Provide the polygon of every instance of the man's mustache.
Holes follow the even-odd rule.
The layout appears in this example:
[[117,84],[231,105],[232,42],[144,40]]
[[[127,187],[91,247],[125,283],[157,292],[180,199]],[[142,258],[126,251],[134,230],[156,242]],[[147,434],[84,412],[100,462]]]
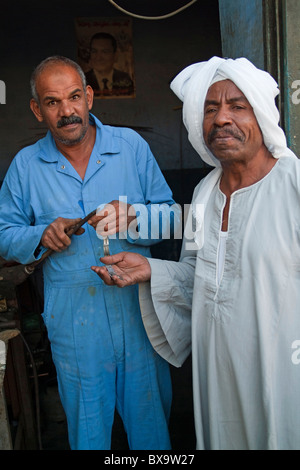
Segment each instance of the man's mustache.
[[241,141],[242,143],[245,139],[245,138],[244,134],[238,131],[228,128],[215,128],[209,133],[208,137],[208,141],[209,145],[220,133],[223,136],[227,136],[225,135],[231,136]]
[[59,128],[63,127],[67,125],[79,123],[81,124],[82,123],[82,119],[78,116],[72,116],[68,117],[62,117],[57,123],[57,128]]

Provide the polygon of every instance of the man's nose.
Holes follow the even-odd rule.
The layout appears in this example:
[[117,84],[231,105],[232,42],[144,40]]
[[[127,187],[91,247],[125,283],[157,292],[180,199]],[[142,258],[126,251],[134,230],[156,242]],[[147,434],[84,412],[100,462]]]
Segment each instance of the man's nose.
[[73,108],[69,100],[62,100],[60,106],[60,115],[62,116],[66,116],[66,117],[71,115],[72,113],[73,115]]
[[220,106],[218,110],[215,115],[214,124],[217,126],[223,126],[228,124],[232,124],[232,119],[230,111],[226,106]]
[[94,59],[98,60],[103,58],[104,57],[104,53],[103,52],[98,50],[98,51],[94,53]]

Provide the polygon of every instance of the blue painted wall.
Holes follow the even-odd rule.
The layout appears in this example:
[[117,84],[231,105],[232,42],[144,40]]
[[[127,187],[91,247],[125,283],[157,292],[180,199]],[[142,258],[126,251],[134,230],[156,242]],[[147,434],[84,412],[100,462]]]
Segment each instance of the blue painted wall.
[[252,61],[258,68],[264,68],[264,51],[263,28],[263,23],[262,0],[219,0],[219,7],[222,43],[222,50],[223,56],[232,58],[245,57]]

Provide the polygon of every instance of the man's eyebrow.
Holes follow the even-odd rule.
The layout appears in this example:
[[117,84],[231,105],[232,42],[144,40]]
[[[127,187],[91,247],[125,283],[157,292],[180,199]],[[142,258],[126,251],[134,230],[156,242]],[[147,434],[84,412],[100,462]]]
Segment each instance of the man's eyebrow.
[[[234,97],[227,100],[225,101],[228,103],[241,102],[241,101],[246,103],[247,102],[248,102],[244,95],[239,95],[241,96]],[[219,105],[220,102],[217,100],[205,100],[204,106],[214,105]]]
[[226,101],[230,103],[233,102],[240,102],[240,101],[244,102],[248,102],[248,101],[244,95],[239,95],[241,96],[234,97],[230,99],[229,99]]
[[215,100],[205,100],[204,106],[205,104],[205,106],[214,105],[218,105],[219,103],[219,101]]
[[57,100],[57,97],[48,95],[49,96],[46,96],[43,98],[43,102],[55,100]]
[[82,92],[82,89],[78,88],[76,88],[76,89],[72,91],[69,95],[70,96],[71,96],[76,93],[81,92]]

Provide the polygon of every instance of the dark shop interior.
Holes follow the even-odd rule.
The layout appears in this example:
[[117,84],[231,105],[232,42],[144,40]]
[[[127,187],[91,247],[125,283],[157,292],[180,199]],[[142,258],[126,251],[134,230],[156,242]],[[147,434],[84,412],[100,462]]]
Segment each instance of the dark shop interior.
[[[125,24],[130,32],[131,54],[130,72],[134,80],[134,93],[128,97],[95,97],[92,112],[103,124],[131,128],[140,134],[147,142],[173,194],[173,199],[182,206],[190,204],[195,186],[212,170],[200,158],[190,143],[182,119],[182,103],[170,89],[170,82],[182,70],[190,64],[207,60],[212,57],[247,57],[257,65],[270,71],[281,84],[283,91],[280,104],[289,144],[297,153],[299,120],[290,119],[297,110],[290,109],[287,98],[291,79],[295,80],[297,52],[291,49],[292,36],[299,33],[289,7],[295,8],[295,2],[285,1],[286,35],[278,47],[278,24],[274,5],[278,3],[261,0],[242,1],[222,0],[117,0],[116,5],[108,0],[74,0],[70,3],[59,0],[34,0],[13,2],[1,0],[0,56],[0,80],[4,85],[0,94],[0,187],[14,157],[20,150],[45,136],[47,128],[37,121],[29,106],[31,95],[29,82],[33,69],[46,57],[60,55],[84,64],[84,39],[103,24]],[[56,372],[51,353],[51,348],[42,316],[44,306],[43,285],[43,264],[39,265],[31,275],[25,272],[23,264],[0,258],[0,450],[70,450],[66,417],[59,397]],[[192,372],[191,356],[180,368],[171,367],[173,395],[169,429],[173,451],[194,450],[196,445],[193,416]],[[181,239],[171,239],[152,246],[151,255],[156,258],[178,261],[180,255]],[[127,438],[121,418],[116,411],[112,435],[112,450],[128,450]]]

